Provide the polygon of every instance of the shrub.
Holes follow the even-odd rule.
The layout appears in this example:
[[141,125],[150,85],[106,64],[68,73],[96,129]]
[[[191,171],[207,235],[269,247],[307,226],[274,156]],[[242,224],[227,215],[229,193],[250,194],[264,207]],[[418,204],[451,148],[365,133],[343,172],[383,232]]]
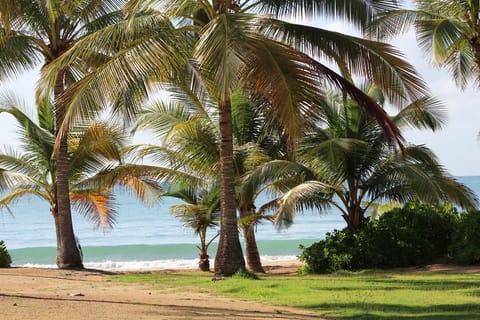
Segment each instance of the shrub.
[[447,259],[448,249],[458,224],[458,216],[456,211],[452,206],[436,207],[428,205],[409,204],[402,208],[395,209],[385,214],[377,221],[369,221],[358,231],[342,230],[327,234],[326,239],[313,244],[309,248],[301,247],[303,251],[299,258],[309,266],[302,270],[318,273],[334,272],[340,270],[353,270],[379,268],[404,267],[425,264]]
[[349,247],[350,239],[347,238],[351,236],[348,232],[335,230],[333,231],[335,232],[326,234],[326,239],[318,242],[314,243],[309,247],[300,246],[302,252],[299,258],[301,261],[306,262],[307,265],[302,272],[321,273],[328,273],[343,269],[347,270],[350,269],[350,262],[352,258],[349,252]]
[[9,253],[7,250],[5,245],[3,241],[0,241],[0,268],[3,268],[10,267],[12,261]]
[[452,260],[457,263],[466,265],[471,264],[476,264],[480,263],[480,237],[478,236],[480,228],[480,211],[472,211],[461,214],[458,228],[453,238],[452,244],[450,248],[450,252]]
[[445,261],[448,256],[448,249],[452,241],[454,233],[458,227],[458,215],[455,209],[450,205],[438,207],[423,204],[421,205],[415,204],[409,204],[401,208],[394,209],[380,217],[376,233],[379,249],[384,257],[383,261],[378,267],[402,267],[425,264],[440,261]]

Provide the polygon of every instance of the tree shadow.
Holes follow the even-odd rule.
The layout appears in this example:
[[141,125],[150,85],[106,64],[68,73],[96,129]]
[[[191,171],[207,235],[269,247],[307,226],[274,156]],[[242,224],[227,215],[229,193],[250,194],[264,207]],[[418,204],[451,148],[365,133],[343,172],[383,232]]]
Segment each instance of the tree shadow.
[[387,304],[377,303],[359,302],[357,303],[330,303],[303,305],[299,307],[303,308],[331,314],[336,312],[336,310],[350,310],[355,315],[347,316],[333,316],[325,315],[326,318],[345,319],[370,319],[374,320],[387,319],[395,320],[408,319],[425,319],[432,320],[455,319],[461,320],[464,319],[480,319],[480,304],[469,303],[465,304],[449,304],[422,306],[408,306],[397,304]]

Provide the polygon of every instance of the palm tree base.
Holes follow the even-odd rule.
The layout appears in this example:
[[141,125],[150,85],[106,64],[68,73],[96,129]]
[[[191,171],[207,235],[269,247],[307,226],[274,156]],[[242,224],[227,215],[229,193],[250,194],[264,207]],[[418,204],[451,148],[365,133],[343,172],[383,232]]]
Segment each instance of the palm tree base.
[[78,264],[76,263],[68,263],[58,264],[57,262],[57,265],[58,269],[67,270],[85,270],[83,263]]
[[210,270],[210,263],[208,257],[208,256],[205,258],[200,258],[200,260],[198,264],[200,270],[204,272],[209,272]]

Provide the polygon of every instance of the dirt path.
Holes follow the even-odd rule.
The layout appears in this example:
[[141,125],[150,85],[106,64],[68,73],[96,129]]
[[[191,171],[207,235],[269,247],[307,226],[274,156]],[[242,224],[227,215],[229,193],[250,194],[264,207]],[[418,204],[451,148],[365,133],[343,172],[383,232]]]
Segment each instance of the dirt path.
[[[184,292],[176,293],[153,290],[151,285],[134,285],[109,281],[108,275],[97,272],[84,272],[47,269],[19,268],[0,269],[0,302],[1,318],[12,320],[46,319],[53,320],[116,319],[231,319],[319,319],[313,314],[301,310],[285,307],[278,307],[257,303],[218,297],[201,293]],[[273,268],[275,273],[284,272],[278,268]]]

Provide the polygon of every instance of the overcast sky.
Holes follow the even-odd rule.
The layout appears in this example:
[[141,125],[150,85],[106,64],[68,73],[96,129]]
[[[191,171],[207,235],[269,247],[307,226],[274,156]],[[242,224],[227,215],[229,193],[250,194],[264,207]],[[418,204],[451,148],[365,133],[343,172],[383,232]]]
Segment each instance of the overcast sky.
[[[432,149],[449,172],[455,176],[480,175],[480,141],[477,136],[480,130],[480,107],[479,103],[480,89],[470,88],[464,91],[457,89],[445,71],[436,68],[429,64],[428,60],[418,48],[412,33],[394,41],[406,56],[409,62],[415,66],[428,85],[433,95],[439,98],[446,105],[448,116],[447,123],[443,130],[433,133],[422,131],[415,131],[403,132],[407,142],[426,145]],[[38,78],[38,71],[31,71],[13,81],[2,81],[2,90],[12,90],[29,104],[33,105],[35,84]],[[0,119],[0,145],[17,145],[15,134],[16,125],[8,115],[1,114]],[[329,29],[345,30],[345,24],[332,23],[328,25]]]

